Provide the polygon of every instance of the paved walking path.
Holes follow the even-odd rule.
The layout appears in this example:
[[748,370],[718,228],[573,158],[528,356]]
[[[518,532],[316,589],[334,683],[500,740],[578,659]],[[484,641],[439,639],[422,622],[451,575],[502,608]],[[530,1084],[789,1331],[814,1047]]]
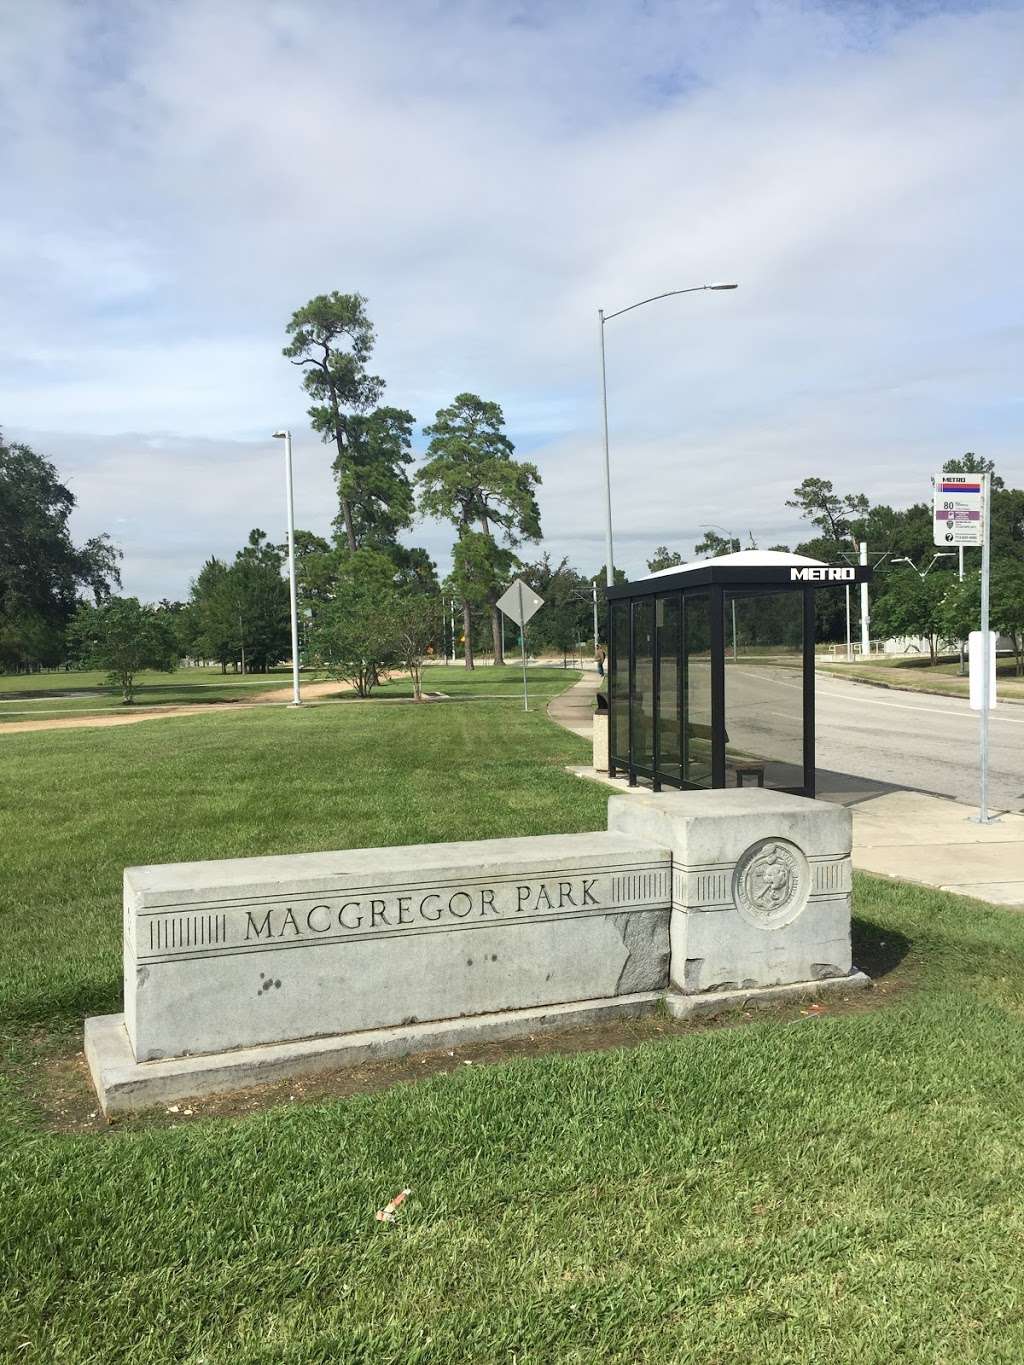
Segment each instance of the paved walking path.
[[[840,783],[830,799],[849,805],[853,814],[853,864],[858,870],[961,894],[994,904],[1024,910],[1024,813],[1016,811],[998,812],[999,818],[986,825],[977,824],[977,807],[932,794],[865,781],[847,783],[845,797]],[[594,672],[552,701],[547,708],[551,719],[585,739],[592,737],[593,697],[601,681]],[[601,782],[619,793],[630,793],[626,780],[595,772],[592,767],[581,765],[569,769],[576,775]]]
[[594,698],[604,682],[593,667],[580,681],[551,700],[547,707],[547,714],[553,721],[586,740],[591,740],[593,731]]
[[978,808],[915,791],[896,790],[854,806],[854,867],[864,871],[934,887],[1024,910],[1024,813],[1006,812],[990,825],[977,824]]

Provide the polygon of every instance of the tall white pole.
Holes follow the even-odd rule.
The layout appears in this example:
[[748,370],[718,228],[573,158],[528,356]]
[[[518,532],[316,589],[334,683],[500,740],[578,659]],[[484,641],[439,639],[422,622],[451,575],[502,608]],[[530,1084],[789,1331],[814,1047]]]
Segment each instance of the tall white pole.
[[519,620],[521,637],[524,702],[524,711],[528,711],[527,657],[526,652],[526,628],[524,618],[524,609],[521,580],[519,580],[517,586],[519,613]]
[[[870,657],[870,631],[868,593],[868,585],[866,581],[861,583],[860,590],[861,620],[861,634],[862,656],[866,659]],[[859,542],[859,561],[861,566],[867,566],[868,561],[867,554],[868,547],[866,542]]]
[[979,747],[980,785],[979,824],[991,823],[988,808],[988,767],[990,684],[990,657],[991,649],[989,637],[991,536],[990,531],[991,473],[984,473],[982,477],[983,521],[981,592],[981,700]]
[[288,552],[292,653],[293,688],[293,705],[297,706],[301,704],[297,604],[297,595],[294,548],[294,507],[291,435],[287,430],[285,436],[286,491],[287,499]]
[[845,591],[846,621],[846,648],[847,662],[853,662],[851,630],[851,598],[849,585],[847,584]]
[[614,586],[612,513],[610,479],[609,438],[604,327],[605,323],[603,308],[598,310],[600,341],[604,454],[604,483],[606,510],[606,583],[608,587]]
[[[958,546],[958,581],[962,584],[964,577],[964,545]],[[959,643],[959,672],[961,676],[964,674],[964,647],[962,639]]]
[[598,606],[597,586],[596,582],[592,585],[593,607],[593,625],[594,645],[595,659],[599,648]]

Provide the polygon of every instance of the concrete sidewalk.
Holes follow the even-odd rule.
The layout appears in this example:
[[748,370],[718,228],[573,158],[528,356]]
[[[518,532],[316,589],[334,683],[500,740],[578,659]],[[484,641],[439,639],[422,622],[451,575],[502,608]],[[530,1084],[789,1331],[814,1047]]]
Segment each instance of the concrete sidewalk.
[[[1024,910],[1024,813],[1002,812],[993,823],[983,826],[976,823],[977,809],[944,797],[901,788],[878,788],[869,795],[852,781],[848,797],[836,794],[831,798],[849,806],[853,815],[853,864],[857,870],[972,897],[997,905]],[[585,739],[592,737],[593,698],[603,681],[593,672],[548,704],[549,718]],[[624,778],[612,778],[581,765],[569,768],[575,775],[599,782],[620,793],[647,790],[643,787],[630,789]]]
[[1024,814],[1008,812],[989,825],[976,824],[977,808],[916,791],[895,790],[853,807],[854,825],[853,863],[858,870],[925,885],[1006,906],[1024,910]]
[[553,721],[589,742],[592,738],[593,730],[594,697],[606,681],[597,674],[596,669],[591,670],[576,684],[550,701],[547,707],[547,714]]

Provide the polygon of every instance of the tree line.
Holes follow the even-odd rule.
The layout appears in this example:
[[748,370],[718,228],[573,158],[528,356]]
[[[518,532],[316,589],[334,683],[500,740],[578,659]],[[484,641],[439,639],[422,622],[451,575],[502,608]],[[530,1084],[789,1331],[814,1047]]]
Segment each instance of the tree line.
[[[301,371],[311,424],[331,453],[338,507],[329,538],[299,529],[295,538],[301,657],[349,680],[363,695],[398,664],[418,675],[417,661],[459,644],[468,669],[482,652],[504,663],[503,623],[496,601],[510,580],[519,573],[547,603],[530,625],[531,650],[568,654],[593,637],[593,596],[598,585],[598,638],[604,638],[603,566],[593,575],[545,553],[531,561],[522,552],[541,538],[537,467],[517,457],[498,402],[461,391],[423,427],[426,448],[415,470],[413,413],[384,403],[385,380],[370,372],[376,337],[362,294],[333,292],[313,298],[291,315],[283,355]],[[266,672],[290,653],[289,599],[284,570],[286,549],[256,527],[231,561],[211,557],[197,572],[187,601],[147,605],[118,596],[120,552],[106,533],[75,546],[68,528],[75,499],[50,462],[24,445],[0,440],[0,668],[11,670],[99,662],[109,638],[109,669],[126,688],[127,640],[134,632],[143,646],[132,655],[138,667],[169,667],[182,658],[246,672]],[[977,623],[978,573],[973,563],[961,585],[948,558],[923,571],[933,558],[931,506],[923,502],[904,509],[871,503],[863,493],[839,493],[830,480],[808,476],[788,500],[814,530],[795,550],[827,562],[855,561],[861,540],[877,568],[872,593],[872,634],[923,636],[934,655],[941,641],[961,638]],[[1012,639],[1020,668],[1024,669],[1024,494],[994,477],[992,626]],[[450,572],[442,584],[427,550],[403,542],[419,516],[449,522],[454,534]],[[846,631],[842,592],[815,593],[819,640],[842,640]],[[699,559],[740,550],[741,534],[708,527],[691,552]],[[661,544],[647,560],[650,573],[686,563],[684,554]],[[991,464],[970,453],[945,467],[977,473]],[[458,604],[454,639],[446,601]]]

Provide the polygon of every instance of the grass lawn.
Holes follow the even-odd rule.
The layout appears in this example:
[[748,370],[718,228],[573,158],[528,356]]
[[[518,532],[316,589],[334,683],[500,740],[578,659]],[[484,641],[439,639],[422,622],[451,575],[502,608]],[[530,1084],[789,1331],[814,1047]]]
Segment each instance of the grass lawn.
[[[77,1048],[84,1015],[120,1008],[120,869],[129,863],[603,827],[607,792],[564,773],[587,746],[511,698],[470,705],[327,706],[185,717],[130,728],[21,734],[0,740],[0,904],[4,949],[0,964],[0,1360],[52,1362],[602,1362],[1018,1362],[1024,1355],[1024,986],[1024,919],[969,902],[863,878],[856,885],[858,960],[878,976],[873,998],[818,1011],[782,1010],[706,1030],[668,1030],[633,1047],[464,1067],[370,1095],[281,1104],[243,1117],[143,1118],[101,1131],[59,1132],[34,1103],[51,1060]],[[375,1222],[372,1212],[406,1184],[414,1191],[393,1228]]]
[[[292,676],[289,668],[278,668],[266,674],[240,676],[213,668],[182,668],[170,673],[145,671],[137,675],[133,708],[125,708],[119,687],[112,686],[102,671],[59,672],[42,674],[0,675],[0,721],[55,718],[129,709],[143,710],[161,706],[250,700],[262,693],[290,688]],[[462,665],[429,665],[424,671],[424,688],[454,696],[522,696],[522,673],[518,664],[496,668],[486,663],[469,672]],[[567,677],[578,675],[562,668],[529,666],[528,688],[539,697],[550,697],[566,685]],[[412,697],[411,683],[401,676],[374,690],[373,697]],[[303,670],[302,684],[331,681],[323,671]],[[338,683],[339,696],[345,689]]]
[[[968,697],[969,681],[967,676],[960,676],[960,660],[943,657],[933,666],[927,658],[877,658],[868,663],[832,662],[819,653],[816,663],[817,670],[834,676],[851,678],[887,687],[958,697]],[[1000,656],[997,667],[998,693],[1001,699],[1024,701],[1024,678],[1017,676],[1013,659]]]
[[[110,684],[107,674],[100,670],[27,674],[0,674],[0,721],[73,715],[81,713],[125,709],[119,687]],[[162,705],[248,699],[261,692],[290,686],[290,669],[277,669],[265,674],[242,676],[230,673],[222,674],[218,668],[180,668],[170,673],[146,670],[136,675],[135,710]],[[321,673],[305,672],[302,679],[311,681],[323,678]]]

